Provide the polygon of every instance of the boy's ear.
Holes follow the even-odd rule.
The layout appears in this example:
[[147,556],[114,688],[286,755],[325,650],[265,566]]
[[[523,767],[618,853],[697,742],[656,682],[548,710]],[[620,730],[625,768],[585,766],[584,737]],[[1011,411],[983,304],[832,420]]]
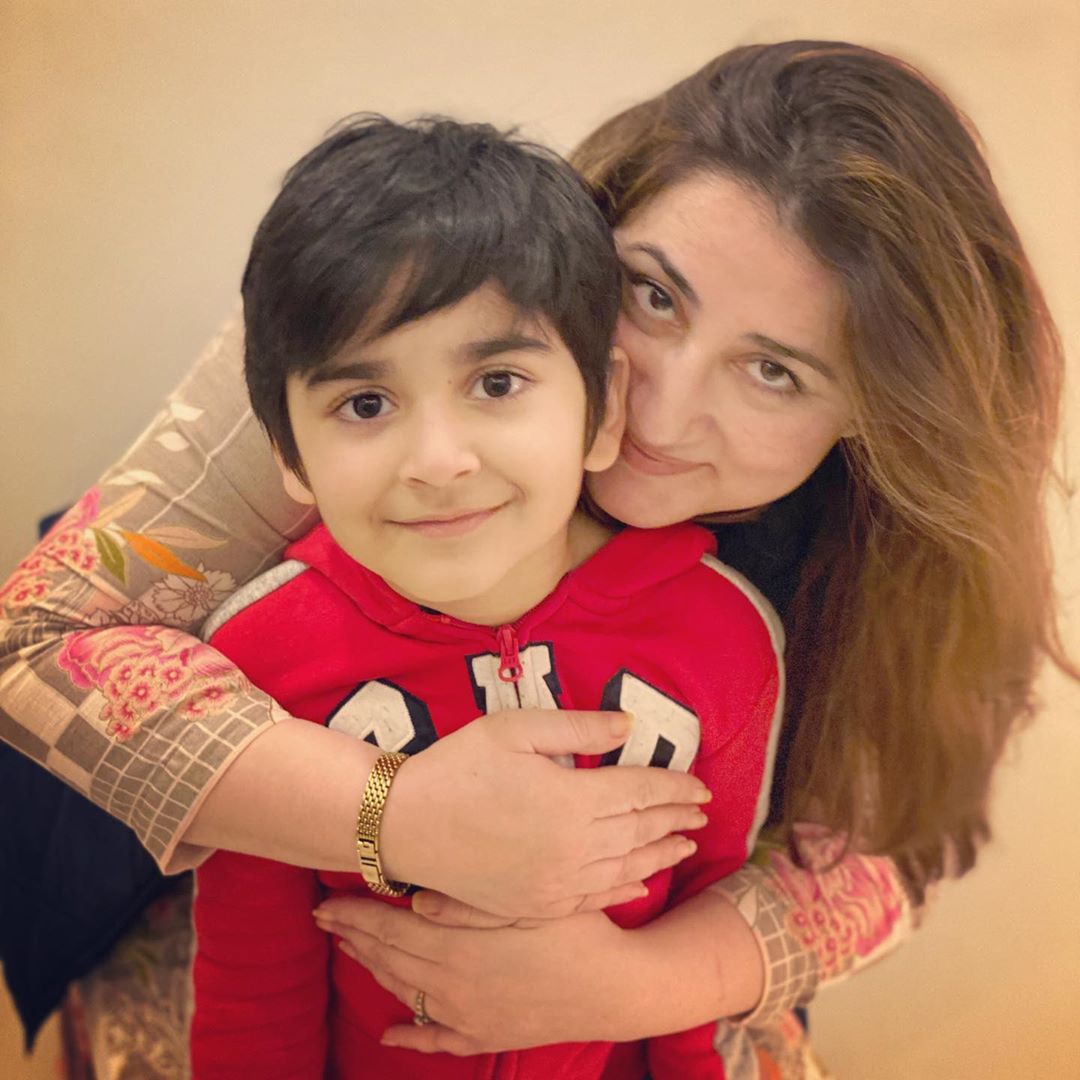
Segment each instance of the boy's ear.
[[611,351],[607,394],[603,416],[596,432],[594,439],[585,456],[584,469],[591,472],[601,472],[611,467],[618,457],[626,421],[626,405],[629,370],[628,358],[621,348],[613,347]]
[[281,473],[284,489],[291,499],[303,505],[315,505],[315,498],[312,492],[294,471],[285,464],[276,445],[272,445],[272,450],[275,461]]

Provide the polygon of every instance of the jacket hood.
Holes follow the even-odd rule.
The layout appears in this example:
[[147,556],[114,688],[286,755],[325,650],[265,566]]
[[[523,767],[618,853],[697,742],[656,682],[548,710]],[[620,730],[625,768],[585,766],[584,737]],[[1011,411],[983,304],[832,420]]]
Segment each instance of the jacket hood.
[[[628,527],[617,533],[591,557],[565,575],[551,593],[512,624],[524,638],[567,602],[574,602],[597,613],[617,612],[643,591],[693,569],[704,554],[714,552],[715,542],[709,531],[691,524],[680,524],[646,531]],[[286,550],[285,557],[301,562],[327,577],[371,618],[392,631],[425,640],[463,640],[479,631],[487,635],[497,628],[476,626],[421,606],[397,593],[386,581],[352,558],[336,542],[322,523]]]

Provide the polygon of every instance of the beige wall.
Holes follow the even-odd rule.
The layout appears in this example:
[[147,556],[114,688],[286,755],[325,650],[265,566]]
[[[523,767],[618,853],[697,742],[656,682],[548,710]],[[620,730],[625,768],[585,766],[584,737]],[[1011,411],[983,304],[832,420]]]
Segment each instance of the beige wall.
[[[842,37],[905,54],[940,79],[980,124],[999,181],[1029,244],[1074,357],[1080,340],[1080,64],[1080,6],[1073,0],[702,0],[619,4],[605,0],[372,2],[257,0],[8,0],[0,6],[0,337],[3,524],[0,528],[0,574],[30,545],[37,516],[76,497],[133,437],[232,305],[249,235],[287,164],[344,112],[371,108],[398,115],[435,110],[522,124],[527,132],[564,149],[613,109],[653,91],[732,43],[798,36]],[[1050,682],[1051,709],[1022,741],[1001,776],[996,809],[998,840],[974,875],[945,890],[927,928],[899,956],[822,996],[812,1014],[819,1048],[840,1076],[855,1080],[961,1080],[1080,1076],[1080,1047],[1074,1019],[1080,982],[1080,936],[1073,926],[1080,861],[1074,776],[1080,773],[1079,694]],[[1059,511],[1059,548],[1075,562],[1076,527]],[[1062,585],[1075,598],[1080,574],[1066,565]],[[0,1052],[0,1076],[28,1074]],[[1072,605],[1069,635],[1080,648],[1076,603]],[[1080,437],[1080,410],[1073,408],[1073,441]]]

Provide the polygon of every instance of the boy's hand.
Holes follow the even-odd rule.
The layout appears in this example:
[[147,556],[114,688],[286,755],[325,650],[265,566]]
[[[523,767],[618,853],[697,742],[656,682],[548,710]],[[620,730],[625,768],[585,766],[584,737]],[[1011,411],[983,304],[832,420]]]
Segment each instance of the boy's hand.
[[383,814],[380,849],[385,876],[435,889],[499,916],[547,918],[609,906],[643,895],[642,880],[692,854],[693,842],[671,833],[699,828],[706,821],[699,807],[710,798],[706,787],[693,776],[661,769],[631,767],[573,770],[556,765],[547,755],[604,753],[622,744],[628,733],[628,718],[620,713],[541,710],[514,710],[481,717],[410,759],[398,771]]

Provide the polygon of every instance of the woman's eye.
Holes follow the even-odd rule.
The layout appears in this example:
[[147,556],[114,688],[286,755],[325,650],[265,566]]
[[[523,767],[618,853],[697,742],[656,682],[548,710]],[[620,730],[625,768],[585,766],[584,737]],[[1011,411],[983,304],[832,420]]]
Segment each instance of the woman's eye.
[[338,411],[346,420],[372,420],[385,414],[389,407],[389,402],[384,395],[373,392],[366,392],[353,395],[343,402]]
[[636,280],[631,279],[631,289],[635,298],[637,305],[650,316],[669,321],[675,317],[675,305],[672,297],[664,288],[649,279],[640,278]]
[[783,392],[796,392],[801,391],[802,385],[792,371],[779,362],[764,358],[759,358],[752,361],[748,367],[755,381],[766,389]]
[[474,393],[477,397],[493,399],[510,396],[518,391],[523,383],[522,377],[506,371],[487,372],[478,378],[474,386]]

